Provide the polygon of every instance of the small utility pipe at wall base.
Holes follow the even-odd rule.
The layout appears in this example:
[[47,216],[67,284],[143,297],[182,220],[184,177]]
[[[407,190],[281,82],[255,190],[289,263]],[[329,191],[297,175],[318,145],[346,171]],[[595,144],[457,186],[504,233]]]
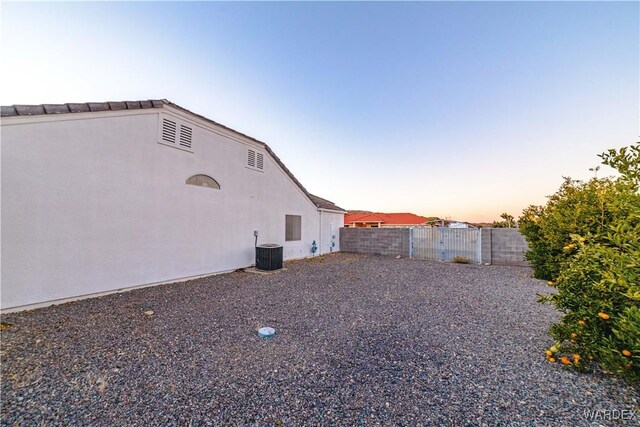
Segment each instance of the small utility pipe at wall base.
[[322,255],[322,211],[319,211],[319,236],[318,240],[319,244],[319,255]]

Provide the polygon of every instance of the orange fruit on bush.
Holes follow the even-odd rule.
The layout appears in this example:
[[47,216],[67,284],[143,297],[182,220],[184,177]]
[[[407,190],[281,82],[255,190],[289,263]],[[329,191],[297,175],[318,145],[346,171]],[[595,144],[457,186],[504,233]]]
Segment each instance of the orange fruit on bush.
[[574,354],[573,356],[575,363],[578,363],[580,361],[581,357],[579,354]]
[[546,356],[550,357],[554,354],[549,350],[546,350],[545,352]]
[[586,324],[587,323],[583,320],[579,320],[578,323],[580,326],[585,326]]
[[625,349],[625,350],[622,351],[622,354],[625,356],[629,357],[633,354],[630,351]]
[[561,362],[566,365],[571,363],[570,359],[566,356],[562,356],[561,358]]
[[578,337],[577,336],[577,334],[575,333],[571,333],[571,337],[574,338]]
[[599,312],[598,315],[598,316],[604,320],[609,320],[610,318],[611,317],[607,314],[603,312]]
[[548,359],[550,363],[555,363],[556,361],[556,359],[552,357],[551,357]]
[[553,287],[555,284],[553,281],[548,281],[548,286]]

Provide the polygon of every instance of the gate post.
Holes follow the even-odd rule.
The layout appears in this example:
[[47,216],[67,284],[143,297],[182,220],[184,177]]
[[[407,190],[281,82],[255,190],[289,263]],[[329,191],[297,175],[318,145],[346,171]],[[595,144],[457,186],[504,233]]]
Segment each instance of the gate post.
[[412,259],[413,259],[414,255],[414,227],[410,227],[409,230],[409,258]]

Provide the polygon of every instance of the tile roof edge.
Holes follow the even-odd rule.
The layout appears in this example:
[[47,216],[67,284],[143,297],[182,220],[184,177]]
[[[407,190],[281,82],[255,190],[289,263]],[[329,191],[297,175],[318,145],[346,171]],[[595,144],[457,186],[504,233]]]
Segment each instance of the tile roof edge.
[[117,111],[162,108],[168,100],[142,100],[140,101],[118,101],[96,102],[83,102],[77,103],[73,102],[60,104],[16,104],[9,106],[1,106],[0,117],[14,117],[29,116],[66,114],[103,111]]

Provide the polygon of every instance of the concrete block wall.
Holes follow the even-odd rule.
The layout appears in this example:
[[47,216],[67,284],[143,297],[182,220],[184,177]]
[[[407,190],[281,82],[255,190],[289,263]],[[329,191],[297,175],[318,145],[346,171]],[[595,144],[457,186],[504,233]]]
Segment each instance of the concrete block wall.
[[486,264],[492,264],[492,229],[488,228],[482,228],[481,231],[481,263]]
[[483,263],[488,263],[496,265],[513,265],[526,266],[530,264],[525,260],[524,255],[528,250],[528,245],[524,236],[520,233],[518,229],[508,228],[492,228],[488,229],[482,229],[482,249],[481,258]]
[[[391,256],[410,257],[410,228],[340,228],[340,247],[342,251]],[[525,266],[530,265],[523,256],[529,248],[525,239],[518,229],[494,228],[481,229],[481,262],[485,264]]]
[[360,253],[393,256],[410,257],[410,228],[341,228],[339,233],[340,237],[340,249],[344,252],[355,252]]

